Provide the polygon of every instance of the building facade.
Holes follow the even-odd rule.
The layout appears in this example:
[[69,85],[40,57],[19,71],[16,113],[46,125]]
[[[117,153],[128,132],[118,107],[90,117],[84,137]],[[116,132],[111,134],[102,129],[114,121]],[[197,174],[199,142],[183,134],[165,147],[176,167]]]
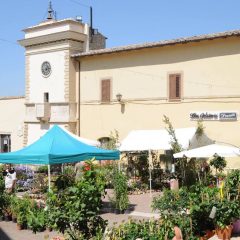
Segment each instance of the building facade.
[[[157,129],[164,128],[163,115],[167,115],[175,128],[196,127],[197,120],[203,120],[206,134],[214,140],[240,146],[240,141],[237,133],[240,132],[239,116],[240,106],[240,83],[239,79],[240,71],[239,65],[240,59],[240,31],[232,31],[216,34],[212,34],[172,40],[113,48],[105,48],[105,37],[98,32],[94,35],[88,25],[73,19],[68,19],[57,21],[51,18],[44,22],[24,30],[25,36],[19,42],[26,50],[26,90],[25,97],[13,101],[13,109],[18,108],[20,118],[8,123],[9,127],[1,123],[0,133],[11,135],[12,150],[15,150],[36,140],[55,124],[63,125],[77,135],[93,139],[103,139],[109,136],[111,131],[117,130],[121,141],[132,129]],[[13,132],[21,125],[23,133],[20,137]],[[0,111],[4,111],[6,103],[3,98],[0,102]]]

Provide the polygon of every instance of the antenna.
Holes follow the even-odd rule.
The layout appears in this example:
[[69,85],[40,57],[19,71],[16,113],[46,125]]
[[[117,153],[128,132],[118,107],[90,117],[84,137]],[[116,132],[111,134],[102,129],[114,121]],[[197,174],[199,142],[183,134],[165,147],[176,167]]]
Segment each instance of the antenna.
[[93,28],[93,15],[92,6],[90,6],[90,41],[92,42]]

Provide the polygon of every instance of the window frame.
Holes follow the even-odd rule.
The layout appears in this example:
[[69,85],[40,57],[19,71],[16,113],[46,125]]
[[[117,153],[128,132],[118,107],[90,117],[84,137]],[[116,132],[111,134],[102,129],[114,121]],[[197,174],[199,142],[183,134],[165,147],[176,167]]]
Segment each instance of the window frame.
[[[112,101],[112,78],[110,77],[103,77],[105,78],[101,78],[100,81],[100,100],[101,104],[110,104]],[[106,81],[104,80],[108,80],[110,84],[109,91],[109,101],[103,101],[103,96],[102,92],[103,94],[103,87],[102,89],[103,84],[102,86],[103,81]]]
[[[167,77],[167,94],[169,95],[167,95],[169,103],[170,102],[178,102],[183,100],[183,72],[181,71],[176,71],[172,72],[168,72]],[[175,76],[179,75],[180,77],[180,86],[179,90],[180,96],[175,98],[171,98],[170,87],[170,77],[171,75],[175,75]]]

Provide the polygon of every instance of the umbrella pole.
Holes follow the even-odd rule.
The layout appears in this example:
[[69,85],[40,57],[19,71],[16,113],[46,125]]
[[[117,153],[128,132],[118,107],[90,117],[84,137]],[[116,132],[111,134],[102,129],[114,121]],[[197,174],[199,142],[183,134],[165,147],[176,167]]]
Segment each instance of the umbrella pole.
[[149,169],[149,183],[150,193],[150,197],[152,197],[152,178],[151,169],[150,158],[151,152],[149,149],[148,153],[148,157]]
[[48,188],[50,193],[51,187],[50,185],[51,181],[50,169],[50,165],[48,165]]

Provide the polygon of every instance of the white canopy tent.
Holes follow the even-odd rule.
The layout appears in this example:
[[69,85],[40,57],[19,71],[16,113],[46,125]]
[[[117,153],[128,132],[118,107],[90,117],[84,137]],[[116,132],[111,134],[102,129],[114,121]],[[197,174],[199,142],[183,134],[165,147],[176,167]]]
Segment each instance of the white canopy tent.
[[[121,143],[119,150],[122,152],[146,151],[148,151],[149,155],[149,174],[150,194],[151,192],[152,185],[151,170],[150,162],[151,160],[151,150],[170,150],[171,146],[170,141],[171,143],[172,138],[169,134],[166,129],[161,129],[159,130],[137,130],[131,131],[128,135]],[[191,140],[194,136],[196,131],[196,128],[181,128],[179,129],[175,129],[175,131],[176,137],[179,143],[185,149],[187,149]]]
[[218,143],[214,143],[209,145],[193,149],[173,154],[174,158],[180,158],[184,157],[193,158],[193,157],[200,158],[206,158],[213,157],[216,153],[218,156],[225,157],[240,157],[240,148],[235,147],[227,144]]
[[77,140],[86,144],[97,147],[100,147],[100,142],[95,140],[88,139],[86,138],[80,137],[67,130],[65,127],[61,126],[60,127],[71,136]]
[[[170,143],[172,139],[166,129],[162,129],[158,130],[135,130],[131,131],[128,135],[121,143],[119,150],[123,152],[126,151],[138,151],[159,150],[169,150],[171,149],[171,145]],[[192,139],[195,134],[196,130],[196,128],[178,128],[180,129],[175,129],[175,133],[178,141],[184,149],[187,149],[189,145],[190,140]]]

